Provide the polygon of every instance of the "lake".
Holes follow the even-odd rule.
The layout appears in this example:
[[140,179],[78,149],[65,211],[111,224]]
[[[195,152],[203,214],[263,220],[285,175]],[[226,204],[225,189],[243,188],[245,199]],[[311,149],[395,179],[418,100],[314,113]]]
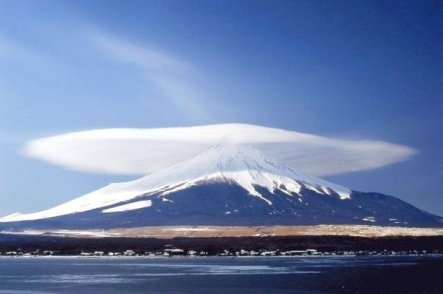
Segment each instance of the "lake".
[[364,257],[194,257],[152,258],[84,258],[76,257],[0,258],[0,293],[33,293],[210,293],[443,293],[443,256],[366,256]]

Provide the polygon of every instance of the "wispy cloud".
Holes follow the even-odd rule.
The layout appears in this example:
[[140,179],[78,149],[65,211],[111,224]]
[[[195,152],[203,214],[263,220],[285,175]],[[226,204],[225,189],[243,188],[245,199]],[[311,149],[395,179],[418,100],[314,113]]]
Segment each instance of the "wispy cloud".
[[95,32],[91,38],[94,44],[110,58],[115,61],[126,63],[135,67],[142,71],[151,83],[157,87],[166,97],[170,99],[183,111],[187,112],[192,115],[203,115],[199,105],[196,101],[196,97],[198,94],[198,88],[192,81],[193,77],[198,76],[199,73],[195,66],[172,53],[162,50],[150,48],[149,46],[126,40],[113,35],[101,32]]
[[247,144],[260,150],[266,155],[274,158],[294,168],[319,176],[331,175],[377,168],[406,160],[416,153],[414,149],[404,146],[381,141],[358,140],[343,140],[284,130],[243,124],[222,124],[180,128],[132,129],[102,129],[71,133],[39,139],[29,142],[24,150],[26,154],[66,168],[87,172],[119,174],[148,174],[173,165],[193,157],[213,145],[221,143]]
[[176,74],[182,74],[191,69],[191,65],[185,62],[179,58],[172,55],[172,54],[149,48],[117,37],[109,34],[101,33],[96,33],[92,35],[92,39],[97,46],[102,49],[112,57],[116,58],[122,61],[128,62],[145,70],[151,73]]

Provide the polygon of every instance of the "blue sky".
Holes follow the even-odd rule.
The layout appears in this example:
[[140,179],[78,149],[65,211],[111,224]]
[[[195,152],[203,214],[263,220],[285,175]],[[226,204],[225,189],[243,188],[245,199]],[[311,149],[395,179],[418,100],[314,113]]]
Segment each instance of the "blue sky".
[[443,77],[441,73],[443,65],[443,6],[436,1],[99,1],[4,1],[0,2],[0,170],[0,215],[40,210],[63,202],[114,181],[128,180],[134,177],[101,175],[70,171],[22,155],[21,149],[31,139],[73,131],[115,127],[152,128],[235,122],[255,124],[344,139],[360,139],[381,140],[412,147],[419,152],[407,161],[379,169],[333,176],[328,179],[356,190],[381,192],[396,196],[426,210],[443,215],[443,198],[441,184],[443,177],[443,118]]

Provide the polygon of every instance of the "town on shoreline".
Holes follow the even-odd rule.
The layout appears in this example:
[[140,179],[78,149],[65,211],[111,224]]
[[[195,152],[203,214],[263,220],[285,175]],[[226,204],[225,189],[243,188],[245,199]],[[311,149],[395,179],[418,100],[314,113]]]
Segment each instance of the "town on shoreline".
[[80,238],[37,236],[25,236],[0,234],[0,256],[7,257],[71,256],[88,257],[135,257],[206,256],[309,256],[367,256],[390,255],[416,255],[443,254],[443,236],[411,237],[396,237],[368,238],[344,236],[294,236],[240,237],[204,238],[179,238],[167,239],[145,238]]
[[390,250],[373,251],[361,250],[355,251],[351,250],[341,251],[319,251],[315,249],[293,250],[268,250],[264,249],[258,250],[247,250],[231,251],[224,249],[216,253],[211,253],[206,251],[186,250],[169,245],[166,245],[163,250],[149,251],[135,251],[131,249],[127,249],[123,251],[103,251],[99,250],[91,251],[83,251],[76,253],[67,255],[60,251],[48,250],[42,250],[38,249],[31,252],[20,249],[13,250],[5,252],[0,252],[0,257],[47,257],[51,256],[68,257],[171,257],[182,256],[195,257],[218,256],[229,256],[233,257],[252,256],[300,256],[304,257],[317,256],[396,256],[440,255],[443,254],[443,250],[402,250],[398,251]]
[[48,250],[30,252],[22,251],[18,248],[16,251],[0,252],[0,257],[87,257],[91,258],[104,257],[150,257],[154,258],[175,257],[206,257],[210,256],[231,257],[244,257],[248,256],[265,257],[272,256],[277,257],[308,257],[361,256],[412,256],[443,255],[443,250],[437,250],[430,251],[422,250],[398,251],[385,250],[381,251],[343,251],[323,252],[313,249],[281,251],[269,251],[265,250],[253,251],[243,250],[232,252],[226,250],[216,254],[210,254],[205,251],[198,251],[192,250],[186,251],[179,248],[172,248],[154,252],[148,251],[140,253],[130,249],[120,252],[106,252],[102,251],[84,252],[77,254],[66,255],[56,251]]

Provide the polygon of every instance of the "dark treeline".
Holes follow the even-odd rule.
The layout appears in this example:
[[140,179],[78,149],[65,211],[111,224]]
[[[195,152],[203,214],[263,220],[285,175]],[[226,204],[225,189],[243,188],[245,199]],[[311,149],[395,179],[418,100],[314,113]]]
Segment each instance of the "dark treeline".
[[421,237],[388,237],[370,238],[339,236],[318,236],[238,237],[196,238],[157,239],[153,238],[79,238],[36,236],[4,235],[0,234],[0,253],[20,249],[27,252],[49,250],[53,251],[57,254],[74,255],[83,252],[93,252],[98,250],[106,252],[133,250],[137,253],[143,253],[147,251],[153,251],[162,250],[166,247],[180,248],[186,251],[190,250],[205,251],[212,255],[228,250],[232,252],[242,250],[292,250],[315,249],[319,251],[343,251],[348,250],[357,251],[361,250],[368,251],[376,251],[389,250],[398,251],[425,250],[429,251],[438,250],[443,251],[443,236]]

